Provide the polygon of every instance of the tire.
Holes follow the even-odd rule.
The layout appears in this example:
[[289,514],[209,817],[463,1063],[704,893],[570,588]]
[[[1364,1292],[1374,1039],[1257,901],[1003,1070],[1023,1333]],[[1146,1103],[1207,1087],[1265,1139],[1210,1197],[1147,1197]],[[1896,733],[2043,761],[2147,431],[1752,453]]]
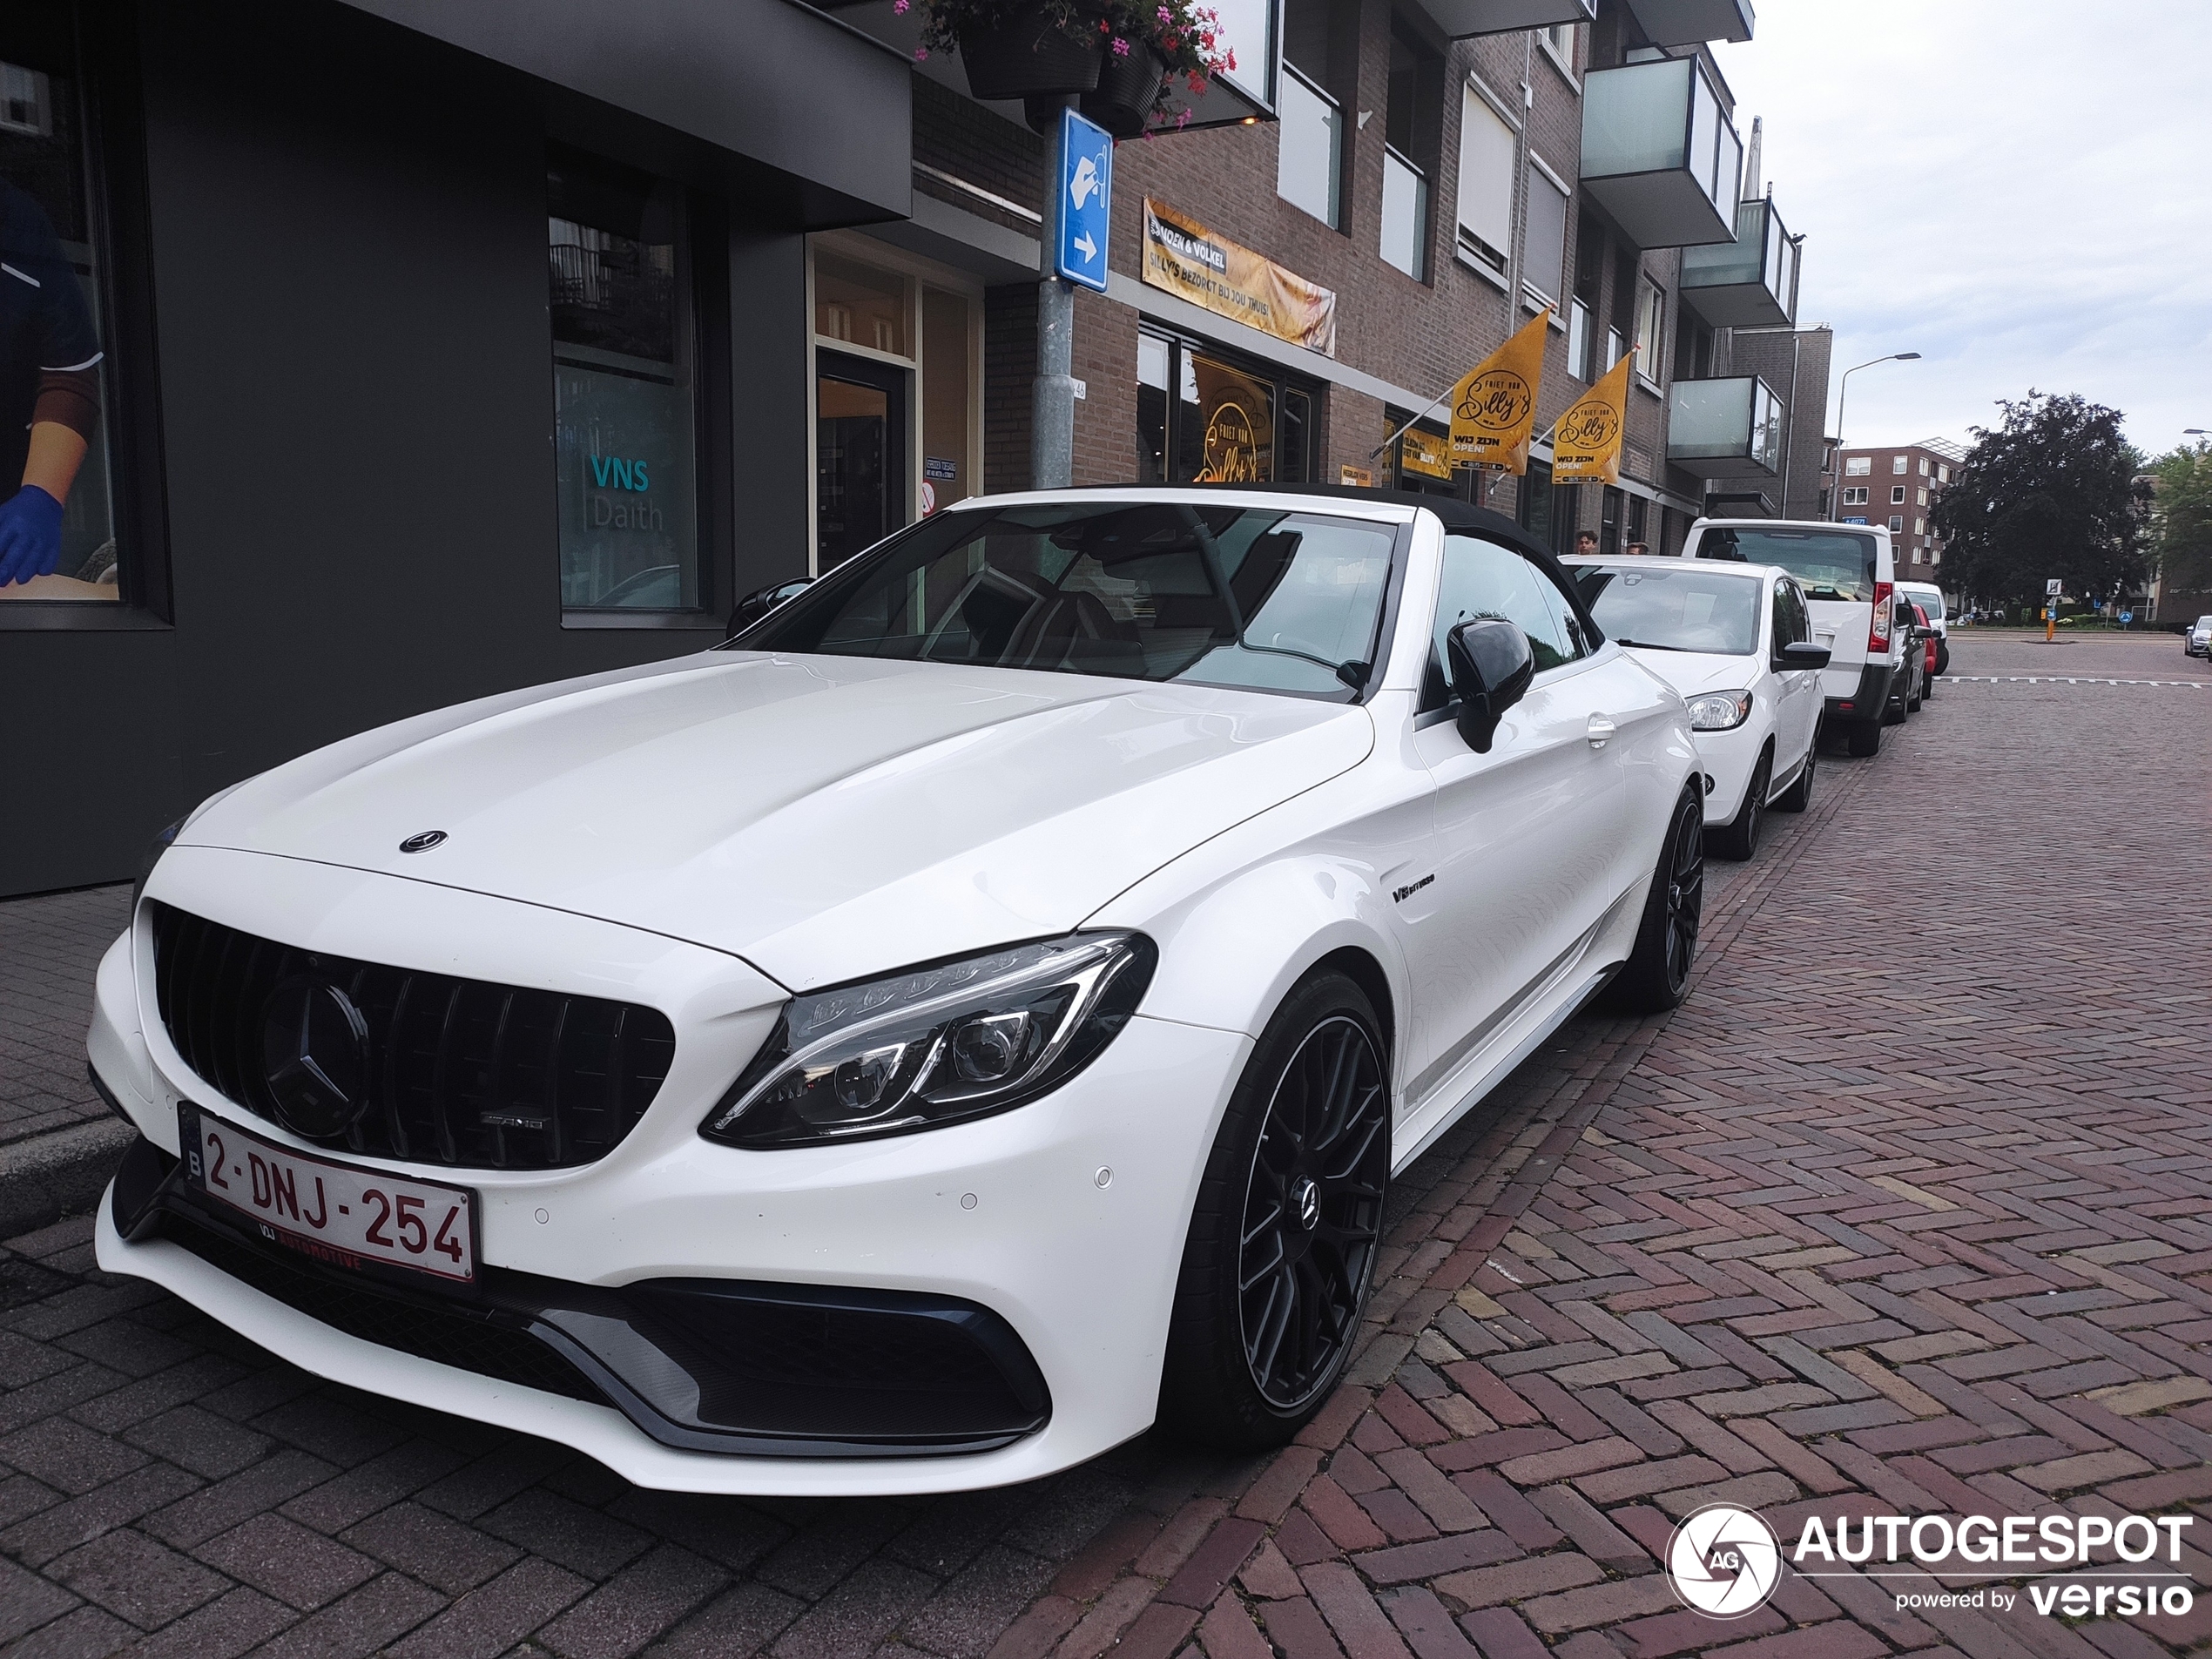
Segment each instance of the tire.
[[1809,747],[1803,767],[1791,786],[1772,804],[1775,810],[1795,813],[1805,812],[1811,802],[1817,768],[1818,745],[1817,742]]
[[1884,725],[1888,723],[1885,717],[1881,718],[1870,718],[1855,721],[1847,730],[1846,738],[1848,753],[1855,758],[1870,758],[1878,754],[1881,745]]
[[1703,803],[1694,785],[1684,789],[1669,825],[1632,953],[1610,988],[1608,996],[1615,1007],[1643,1014],[1665,1012],[1679,1006],[1686,998],[1702,914],[1703,836]]
[[1371,1001],[1348,977],[1328,972],[1301,983],[1271,1017],[1235,1089],[1200,1183],[1176,1291],[1162,1379],[1157,1422],[1173,1436],[1226,1450],[1257,1452],[1285,1444],[1322,1408],[1350,1359],[1371,1287],[1389,1177],[1391,1099],[1387,1053]]
[[1948,651],[1947,639],[1939,638],[1937,646],[1936,671],[1939,676],[1947,672],[1950,662],[1950,654]]
[[1878,720],[1881,725],[1896,725],[1905,724],[1911,711],[1908,701],[1910,682],[1909,678],[1905,684],[1898,686],[1885,701]]
[[1737,861],[1748,860],[1755,854],[1767,795],[1771,781],[1771,748],[1762,753],[1748,785],[1743,803],[1733,820],[1717,829],[1707,828],[1704,833],[1707,849],[1723,858]]
[[1936,675],[1932,671],[1924,676],[1921,691],[1922,703],[1933,698],[1936,689]]
[[1926,678],[1923,675],[1915,680],[1912,686],[1908,691],[1905,705],[1907,715],[1919,711],[1925,700],[1927,693]]

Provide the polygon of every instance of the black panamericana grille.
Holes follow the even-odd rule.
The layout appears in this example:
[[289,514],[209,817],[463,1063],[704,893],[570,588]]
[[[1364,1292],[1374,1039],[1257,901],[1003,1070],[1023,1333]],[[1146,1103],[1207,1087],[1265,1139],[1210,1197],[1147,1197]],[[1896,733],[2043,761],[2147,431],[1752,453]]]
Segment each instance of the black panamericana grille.
[[369,1032],[368,1107],[350,1129],[320,1143],[360,1154],[457,1167],[536,1169],[589,1164],[618,1144],[650,1106],[674,1058],[674,1030],[665,1015],[643,1006],[390,968],[304,950],[254,936],[156,902],[151,905],[158,1009],[170,1039],[192,1070],[229,1100],[270,1122],[280,1122],[263,1069],[264,1006],[279,982],[303,974],[341,988],[364,1015]]

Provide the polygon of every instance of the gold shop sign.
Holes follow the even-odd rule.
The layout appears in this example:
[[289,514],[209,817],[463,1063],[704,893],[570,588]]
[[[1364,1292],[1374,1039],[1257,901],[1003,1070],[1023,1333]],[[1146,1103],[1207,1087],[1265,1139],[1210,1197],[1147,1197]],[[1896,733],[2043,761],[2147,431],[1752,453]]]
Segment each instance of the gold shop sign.
[[1403,433],[1401,439],[1401,464],[1404,470],[1439,480],[1450,481],[1453,467],[1448,440],[1419,428],[1410,428]]
[[1336,294],[1288,271],[1250,249],[1212,233],[1197,222],[1148,198],[1143,202],[1144,239],[1142,275],[1145,283],[1287,341],[1334,356]]

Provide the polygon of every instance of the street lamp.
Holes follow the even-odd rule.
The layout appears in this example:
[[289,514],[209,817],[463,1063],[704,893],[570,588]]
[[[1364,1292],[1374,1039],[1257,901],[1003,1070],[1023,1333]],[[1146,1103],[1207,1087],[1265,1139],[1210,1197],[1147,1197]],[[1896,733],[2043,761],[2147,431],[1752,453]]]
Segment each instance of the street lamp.
[[1915,351],[1886,354],[1844,370],[1839,381],[1838,421],[1838,471],[1831,492],[1831,523],[1838,520],[1843,489],[1842,454],[1844,441],[1844,417],[1850,376],[1860,369],[1892,361],[1906,361],[1919,360],[1922,354]]

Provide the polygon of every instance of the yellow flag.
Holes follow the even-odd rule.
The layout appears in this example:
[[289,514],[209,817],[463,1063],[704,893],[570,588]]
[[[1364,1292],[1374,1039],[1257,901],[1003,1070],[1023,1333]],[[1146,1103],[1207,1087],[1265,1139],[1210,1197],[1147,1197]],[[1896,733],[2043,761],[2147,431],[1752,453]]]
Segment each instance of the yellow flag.
[[1617,484],[1624,429],[1628,375],[1635,360],[1633,353],[1625,353],[1611,371],[1559,418],[1554,435],[1554,482],[1586,482]]
[[1449,454],[1454,465],[1497,464],[1516,476],[1525,473],[1541,381],[1550,312],[1547,308],[1460,381],[1453,392]]

